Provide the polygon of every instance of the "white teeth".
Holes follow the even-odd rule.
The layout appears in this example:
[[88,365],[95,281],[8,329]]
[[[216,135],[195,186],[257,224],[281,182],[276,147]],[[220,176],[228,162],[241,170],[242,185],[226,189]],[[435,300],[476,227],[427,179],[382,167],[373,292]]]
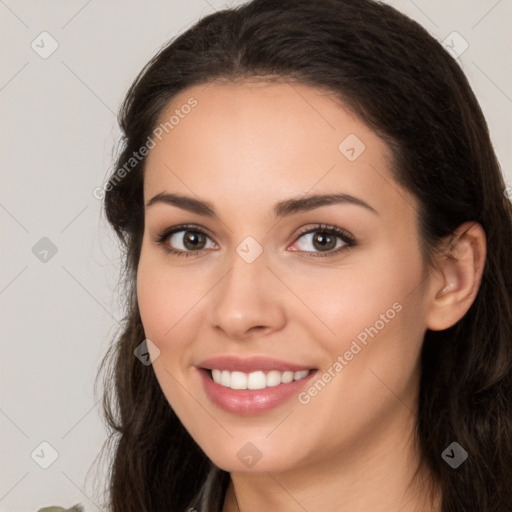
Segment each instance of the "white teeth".
[[294,379],[294,372],[290,371],[284,371],[283,374],[281,378],[283,383],[288,383],[293,381]]
[[268,373],[266,377],[266,386],[269,387],[277,386],[277,385],[281,384],[282,380],[282,373],[278,371],[273,370]]
[[211,369],[213,380],[216,382],[220,382],[221,380],[222,371],[218,369],[213,369],[212,371]]
[[310,370],[305,370],[303,371],[298,371],[294,373],[294,380],[299,380],[303,378],[308,375],[309,371]]
[[251,389],[253,390],[258,389],[262,389],[266,387],[266,377],[264,371],[257,371],[249,374],[247,380],[247,389]]
[[223,386],[238,390],[248,389],[253,390],[263,389],[267,387],[273,387],[282,384],[289,383],[295,380],[299,380],[305,378],[310,372],[310,370],[295,371],[286,371],[282,372],[275,370],[270,371],[266,373],[262,371],[256,371],[248,374],[238,371],[230,372],[226,370],[213,369],[211,371],[214,382]]
[[234,371],[236,372],[231,372],[230,387],[233,389],[247,389],[247,382],[248,378],[247,374],[240,372]]
[[231,376],[230,372],[226,371],[222,371],[221,374],[220,382],[223,386],[230,387],[231,377]]

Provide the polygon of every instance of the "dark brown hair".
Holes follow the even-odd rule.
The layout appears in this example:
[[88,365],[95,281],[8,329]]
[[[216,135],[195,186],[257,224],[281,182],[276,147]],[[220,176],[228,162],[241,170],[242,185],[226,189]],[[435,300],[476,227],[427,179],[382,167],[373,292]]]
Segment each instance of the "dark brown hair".
[[[121,111],[122,147],[114,169],[119,169],[143,146],[171,98],[189,86],[219,80],[275,79],[329,90],[383,138],[394,153],[393,177],[417,198],[420,206],[417,212],[426,263],[432,264],[434,254],[459,225],[468,220],[482,224],[487,238],[487,258],[479,291],[466,315],[450,329],[425,332],[417,425],[423,465],[429,470],[442,492],[442,512],[512,510],[512,210],[482,111],[458,63],[421,26],[389,6],[370,0],[255,0],[239,7],[219,11],[204,18],[166,46],[145,66],[129,90]],[[110,362],[104,381],[104,409],[114,453],[108,485],[111,512],[181,512],[193,505],[199,510],[220,511],[230,474],[214,466],[186,431],[164,397],[151,366],[142,365],[133,352],[145,338],[137,303],[135,282],[144,226],[143,178],[144,158],[121,178],[113,171],[104,198],[106,217],[121,240],[125,258],[123,270],[126,313],[122,328],[102,363],[100,371]],[[455,440],[469,453],[468,461],[453,470],[440,455]]]

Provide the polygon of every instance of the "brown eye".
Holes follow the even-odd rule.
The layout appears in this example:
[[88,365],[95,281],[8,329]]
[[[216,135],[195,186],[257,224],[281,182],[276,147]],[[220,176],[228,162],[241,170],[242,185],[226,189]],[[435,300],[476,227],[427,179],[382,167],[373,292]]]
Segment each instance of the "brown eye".
[[331,250],[335,248],[336,244],[336,239],[337,237],[331,234],[326,234],[322,232],[316,232],[312,238],[313,244],[317,249],[321,250],[325,249],[326,250]]
[[206,241],[206,236],[202,233],[191,231],[183,231],[184,235],[180,235],[183,244],[186,249],[191,250],[199,250],[203,249]]
[[327,256],[335,254],[348,249],[355,245],[355,240],[348,232],[334,226],[325,226],[321,225],[306,230],[302,232],[295,243],[296,248],[295,250],[307,253],[308,256]]
[[165,231],[164,233],[157,237],[156,242],[163,245],[166,251],[178,255],[194,255],[194,253],[199,253],[205,249],[210,248],[215,248],[215,245],[207,234],[198,228],[189,228],[185,226],[179,226]]

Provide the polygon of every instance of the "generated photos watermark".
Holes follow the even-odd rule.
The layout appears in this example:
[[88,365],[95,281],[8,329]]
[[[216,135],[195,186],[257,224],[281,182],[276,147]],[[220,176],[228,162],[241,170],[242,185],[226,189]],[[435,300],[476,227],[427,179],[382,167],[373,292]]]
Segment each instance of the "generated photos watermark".
[[305,405],[309,404],[313,398],[319,394],[326,386],[330,382],[344,369],[355,356],[361,352],[363,348],[367,346],[369,341],[379,334],[382,329],[402,311],[403,307],[399,302],[394,302],[392,307],[387,309],[385,313],[381,314],[372,326],[368,327],[361,331],[351,343],[350,347],[342,355],[338,355],[336,359],[330,367],[325,370],[311,386],[306,390],[298,394],[298,400],[300,404]]
[[95,187],[93,190],[93,195],[97,200],[102,200],[107,192],[111,190],[120,182],[148,155],[150,150],[154,148],[157,144],[156,140],[161,141],[164,135],[170,133],[198,104],[198,100],[191,96],[187,101],[174,111],[167,121],[161,123],[152,131],[152,135],[148,136],[145,143],[138,150],[133,152],[131,157],[125,162],[123,166],[117,169],[102,187]]

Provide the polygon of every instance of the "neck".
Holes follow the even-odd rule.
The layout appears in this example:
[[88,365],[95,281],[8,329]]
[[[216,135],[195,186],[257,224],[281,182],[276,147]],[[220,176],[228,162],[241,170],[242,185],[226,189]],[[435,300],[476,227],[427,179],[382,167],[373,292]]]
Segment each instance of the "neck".
[[328,512],[388,512],[393,509],[402,512],[440,512],[440,496],[426,470],[418,471],[417,477],[413,479],[419,460],[417,441],[414,436],[414,419],[409,410],[405,414],[389,424],[386,429],[379,428],[379,434],[371,433],[359,444],[354,444],[348,449],[332,452],[321,460],[285,471],[267,471],[256,473],[232,473],[222,512],[254,512],[264,510],[278,510],[282,512],[294,512],[301,509]]

